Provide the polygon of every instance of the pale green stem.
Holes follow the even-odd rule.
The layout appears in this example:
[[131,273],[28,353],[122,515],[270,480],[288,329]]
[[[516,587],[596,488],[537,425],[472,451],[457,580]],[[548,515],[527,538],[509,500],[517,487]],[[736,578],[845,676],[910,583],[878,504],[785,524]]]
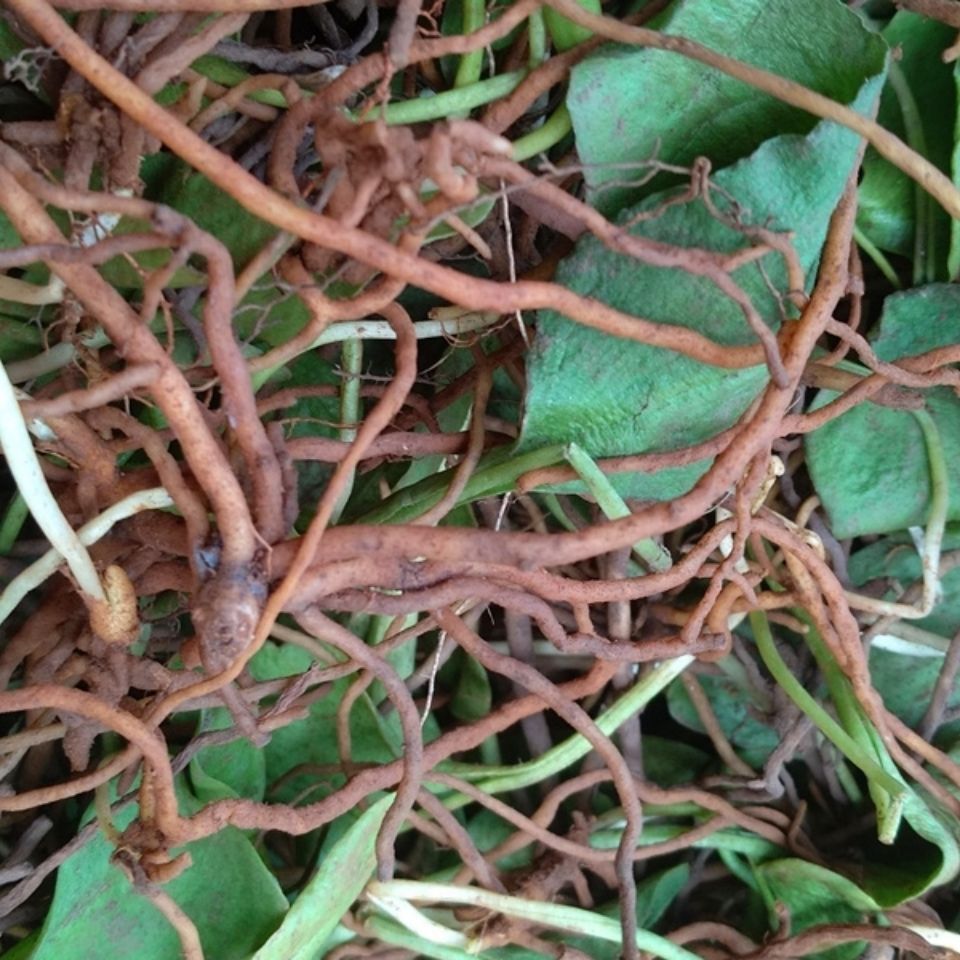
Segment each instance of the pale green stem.
[[572,130],[572,122],[568,108],[562,103],[540,127],[517,139],[513,144],[512,157],[515,162],[523,162],[539,154],[546,152],[566,137]]
[[732,850],[719,849],[717,853],[719,859],[731,874],[743,884],[746,888],[760,894],[760,890],[755,873],[749,862]]
[[766,613],[762,611],[752,611],[748,616],[759,653],[769,672],[787,695],[801,711],[807,715],[829,741],[833,743],[847,759],[862,771],[867,777],[880,785],[894,798],[902,797],[905,792],[905,786],[882,768],[827,712],[806,690],[794,676],[776,650]]
[[467,936],[458,930],[446,927],[423,914],[407,900],[386,895],[380,896],[367,891],[366,900],[423,941],[433,945],[457,948],[468,945]]
[[[212,54],[207,54],[196,59],[190,66],[193,70],[220,85],[232,88],[249,79],[251,75],[233,62]],[[279,90],[264,89],[250,92],[246,97],[250,100],[283,109],[288,105],[285,97]],[[305,91],[305,95],[312,95],[312,91]]]
[[754,881],[754,889],[759,893],[767,912],[769,926],[775,931],[780,925],[780,921],[777,908],[777,899],[770,888],[769,882],[762,872],[757,869],[755,864],[749,863]]
[[859,227],[855,227],[853,234],[856,244],[864,251],[894,288],[898,290],[902,289],[902,285],[893,267],[882,252],[867,236]]
[[939,564],[943,538],[949,510],[949,481],[944,450],[940,433],[932,416],[926,409],[912,411],[923,432],[929,466],[931,491],[930,506],[926,529],[922,538],[923,611],[930,613],[937,601],[940,590],[939,577]]
[[[800,611],[799,615],[808,628],[804,638],[825,679],[840,722],[845,730],[866,753],[874,757],[877,763],[893,777],[898,778],[897,768],[888,754],[877,732],[865,717],[861,706],[854,693],[849,680],[840,668],[809,615],[804,611]],[[882,787],[870,780],[869,788],[877,813],[878,836],[882,843],[893,843],[897,835],[902,817],[904,797],[893,797]]]
[[[539,783],[573,764],[591,752],[594,747],[580,734],[575,734],[535,758],[526,762],[493,769],[479,765],[451,763],[442,768],[464,779],[477,782],[477,786],[491,794],[520,789]],[[626,720],[635,715],[689,666],[696,658],[684,655],[660,664],[640,679],[595,721],[599,729],[608,736],[615,732]]]
[[[747,833],[737,828],[723,829],[692,842],[691,847],[698,849],[733,851],[754,859],[764,859],[781,853],[782,849],[775,844],[755,835]],[[675,839],[690,831],[690,827],[673,825],[651,824],[646,817],[651,812],[651,808],[645,805],[645,820],[643,834],[638,844],[639,848]],[[595,849],[615,849],[621,841],[622,831],[606,830],[590,833],[589,844]],[[702,819],[705,812],[702,808],[696,808],[696,814]]]
[[[441,119],[451,116],[463,115],[476,108],[506,96],[516,88],[526,75],[526,71],[514,71],[495,76],[464,87],[455,88],[434,95],[389,104],[386,108],[386,120],[389,125],[410,124]],[[373,119],[380,115],[381,108],[376,108],[366,115],[366,119]]]
[[[62,342],[37,355],[20,361],[15,361],[6,365],[8,378],[14,383],[21,383],[59,370],[71,363],[77,354],[77,345],[72,342]],[[81,344],[90,349],[96,349],[107,345],[110,341],[106,334],[99,328],[91,334],[80,339]]]
[[[577,443],[570,443],[565,449],[565,457],[584,483],[606,517],[612,520],[622,519],[632,515],[628,506],[593,459]],[[641,561],[654,572],[661,573],[672,568],[672,559],[668,551],[659,543],[651,538],[646,538],[634,543],[632,550]]]
[[[458,500],[458,505],[484,497],[503,494],[512,489],[518,477],[527,472],[556,464],[561,461],[563,448],[558,444],[516,455],[510,457],[510,451],[493,450],[484,457]],[[448,488],[450,480],[449,471],[443,471],[398,491],[376,508],[356,520],[360,523],[371,524],[410,522],[438,502]]]
[[538,9],[528,18],[528,62],[531,70],[539,67],[547,59],[547,33],[542,10]]
[[503,759],[498,737],[489,737],[480,744],[479,750],[479,754],[484,766],[491,767],[496,767],[502,764]]
[[[355,439],[361,418],[360,391],[363,357],[363,340],[359,338],[351,338],[343,341],[341,353],[342,378],[340,396],[340,420],[339,439],[346,443],[352,443]],[[330,523],[335,523],[341,514],[352,494],[355,474],[354,469],[347,480],[343,491],[334,509]]]
[[[877,821],[878,839],[882,844],[893,845],[898,835],[904,812],[906,796],[895,797],[891,795],[880,785],[869,779],[868,788],[877,810]],[[855,737],[864,744],[865,749],[871,750],[881,766],[897,779],[901,779],[896,765],[890,756],[877,729],[865,719],[861,708],[857,705],[855,717],[851,720],[851,731],[856,730]]]
[[302,632],[276,622],[271,628],[271,637],[285,643],[300,647],[308,652],[317,660],[325,666],[331,666],[345,662],[346,657],[338,651],[328,648],[319,640]]
[[841,788],[852,806],[859,806],[863,801],[863,793],[853,774],[851,766],[840,756],[833,769],[834,773]]
[[[482,64],[483,50],[476,50],[463,56],[454,89],[431,96],[391,103],[386,108],[387,124],[408,124],[464,115],[476,107],[484,105],[509,94],[525,76],[525,70],[497,75],[486,80],[479,80]],[[204,56],[194,63],[193,68],[216,82],[232,87],[249,78],[249,73],[218,57]],[[283,109],[289,105],[282,93],[276,90],[263,90],[250,93],[250,99]],[[476,30],[484,25],[485,10],[481,1],[467,0],[465,8],[473,4],[479,7],[479,19]],[[381,115],[379,107],[364,116],[368,119]],[[302,95],[309,98],[314,95],[312,91],[303,90]],[[470,65],[461,76],[460,71],[465,63]],[[476,82],[467,82],[471,76]]]
[[[454,82],[454,88],[465,88],[479,81],[482,73],[484,50],[480,48],[466,53],[461,56]],[[460,34],[465,35],[474,33],[484,26],[486,13],[484,0],[462,0],[462,23]]]
[[[352,340],[396,340],[396,331],[385,321],[365,319],[332,324],[313,341],[302,349],[303,354],[320,346]],[[452,337],[489,328],[501,322],[502,314],[479,312],[470,312],[448,319],[419,321],[414,324],[416,339],[427,339],[443,337]],[[265,369],[256,375],[257,384],[265,382],[287,363],[289,359],[277,367]]]
[[[414,327],[417,339],[427,339],[441,337],[455,337],[461,334],[479,331],[495,325],[501,321],[503,315],[490,312],[468,312],[456,317],[415,322]],[[333,324],[322,333],[308,349],[352,338],[363,340],[391,340],[397,338],[394,330],[386,321],[368,320],[360,320]]]
[[556,494],[544,491],[537,491],[537,497],[543,504],[551,516],[566,530],[570,532],[576,532],[577,528],[567,515],[560,505],[558,498]]
[[373,935],[378,940],[407,950],[416,957],[427,957],[433,960],[483,960],[485,954],[476,954],[460,948],[437,943],[416,934],[396,921],[372,914],[364,918],[364,930]]
[[907,928],[916,933],[932,945],[941,947],[952,953],[948,955],[960,955],[960,933],[949,930],[921,925],[906,924]]
[[44,306],[62,302],[65,287],[63,282],[58,276],[51,276],[50,280],[44,285],[40,286],[0,273],[0,299],[32,306]]
[[36,522],[53,547],[65,560],[79,589],[93,600],[104,601],[105,596],[98,574],[92,560],[75,532],[65,517],[47,484],[31,440],[12,385],[2,363],[0,363],[0,444],[15,482]]
[[942,658],[949,650],[951,641],[947,638],[907,622],[901,622],[888,625],[883,633],[874,635],[871,639],[871,648],[888,650],[902,655],[923,658]]
[[[75,535],[84,547],[89,546],[101,539],[119,521],[147,509],[162,509],[172,506],[173,502],[164,488],[152,488],[136,492],[116,503],[79,529]],[[0,624],[6,619],[22,598],[56,572],[62,561],[60,553],[54,549],[49,551],[13,579],[0,594]]]
[[[921,185],[914,182],[915,202],[915,225],[913,279],[914,286],[933,281],[934,250],[929,246],[932,236],[930,229],[933,220],[932,200]],[[907,142],[920,156],[929,157],[919,108],[900,66],[895,60],[891,59],[889,69],[889,79],[891,87],[899,103],[904,122]]]
[[[619,921],[589,910],[553,903],[499,894],[477,888],[413,881],[395,880],[383,883],[374,881],[367,886],[367,893],[373,897],[422,902],[459,904],[482,907],[501,914],[545,926],[614,943],[622,943],[622,934]],[[646,930],[636,929],[636,944],[640,949],[664,960],[699,960],[697,955],[663,937]]]

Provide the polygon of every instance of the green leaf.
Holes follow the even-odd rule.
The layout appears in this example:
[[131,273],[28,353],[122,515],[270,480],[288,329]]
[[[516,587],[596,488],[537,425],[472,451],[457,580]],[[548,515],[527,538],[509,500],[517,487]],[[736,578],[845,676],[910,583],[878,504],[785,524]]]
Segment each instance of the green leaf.
[[[329,693],[311,706],[307,717],[273,732],[270,741],[263,750],[267,783],[273,784],[295,767],[303,765],[337,765],[341,764],[336,733],[336,714],[344,693],[352,679],[348,678],[333,684]],[[364,694],[354,703],[350,719],[352,758],[356,763],[385,763],[395,759],[402,753],[402,737],[395,711],[386,719],[380,715],[368,695]],[[267,642],[250,663],[250,672],[258,682],[301,675],[315,662],[305,649],[292,645]],[[300,794],[308,785],[329,790],[330,781],[310,774],[288,777],[282,787],[271,790],[271,799],[280,802],[302,802]]]
[[[705,440],[730,425],[744,412],[768,379],[765,366],[733,370],[718,369],[666,350],[610,337],[574,323],[550,311],[541,314],[535,345],[528,358],[528,382],[520,452],[575,441],[595,458],[673,449]],[[762,144],[753,155],[716,174],[712,181],[738,202],[742,222],[790,232],[799,260],[809,276],[817,260],[829,220],[857,157],[857,138],[835,124],[819,123],[807,136],[781,135]],[[557,281],[579,293],[654,320],[693,328],[726,345],[753,341],[740,309],[706,280],[677,270],[656,269],[611,251],[592,238],[586,238],[558,270]],[[716,221],[699,201],[668,209],[660,218],[637,225],[635,232],[666,243],[728,251],[742,247],[742,237],[729,225]],[[780,257],[769,255],[732,273],[768,325],[779,326],[783,313],[783,296],[788,285]],[[621,475],[610,478],[622,496],[664,500],[687,491],[709,465],[702,461],[690,466],[649,475]],[[881,78],[875,74],[865,84],[855,105],[866,111],[875,98]],[[648,109],[635,105],[653,127],[661,105],[651,99]],[[622,215],[624,220],[641,209],[653,208],[663,194]],[[818,34],[815,47],[823,57],[835,55],[822,48]],[[615,125],[605,131],[607,140],[617,140]]]
[[[262,750],[246,739],[239,739],[230,743],[205,747],[192,760],[189,767],[191,782],[195,795],[203,802],[232,798],[263,799],[266,788],[265,758]],[[202,731],[220,730],[232,726],[232,718],[227,710],[219,708],[205,711]]]
[[[437,413],[438,424],[442,430],[452,432],[468,429],[473,401],[471,393],[467,391]],[[447,384],[465,374],[475,365],[473,356],[469,351],[453,349],[446,352],[441,361],[437,364],[435,376],[438,384]],[[401,479],[394,486],[395,490],[410,487],[417,483],[442,471],[445,467],[447,458],[442,455],[419,457],[413,460],[406,469]],[[419,426],[418,431],[426,431],[426,426]]]
[[[135,892],[128,878],[110,860],[113,849],[101,833],[71,857],[59,868],[53,901],[32,960],[84,960],[101,956],[136,957],[140,960],[171,960],[180,956],[180,941],[169,923],[151,902]],[[258,856],[249,840],[238,830],[230,828],[187,846],[193,864],[164,888],[196,924],[205,955],[218,960],[243,960],[267,938],[287,911],[287,901],[275,879]],[[136,813],[133,804],[116,817],[120,827],[126,826]],[[181,803],[192,811],[200,807],[194,799],[181,792]]]
[[[335,394],[328,396],[305,396],[283,409],[282,415],[292,421],[287,434],[288,438],[311,437],[322,437],[337,438],[340,415],[338,398]],[[319,355],[319,351],[310,351],[289,362],[286,367],[291,376],[283,382],[285,388],[328,386],[341,387],[342,379],[333,368],[332,364]]]
[[[497,203],[496,198],[488,198],[482,192],[480,196],[474,203],[457,212],[460,219],[471,227],[477,227],[490,215]],[[458,235],[458,231],[451,226],[446,220],[442,220],[428,232],[426,243],[430,244]],[[432,188],[421,191],[421,200],[425,203],[434,197],[438,195],[438,191]]]
[[[339,752],[336,729],[336,713],[350,680],[336,682],[327,696],[311,705],[308,717],[275,731],[265,749],[267,783],[273,783],[295,768],[304,765],[338,765],[342,762]],[[352,760],[357,763],[385,763],[395,759],[402,754],[402,740],[395,710],[386,719],[380,715],[367,694],[362,694],[354,704],[350,716]],[[272,793],[272,797],[281,802],[293,802],[308,785],[328,791],[334,782],[329,778],[311,774],[294,776],[284,779],[283,786]],[[316,793],[310,799],[318,799],[324,793]]]
[[253,960],[312,960],[336,927],[340,919],[355,901],[372,876],[376,866],[375,841],[381,823],[393,799],[391,795],[381,798],[365,810],[322,860],[319,869],[292,906],[280,927],[254,955]]
[[[548,31],[557,50],[564,51],[588,39],[593,35],[591,31],[569,20],[550,7],[545,7],[543,11],[544,19]],[[602,13],[600,0],[579,0],[581,6],[590,12],[597,14]]]
[[[688,882],[690,870],[688,864],[679,864],[644,878],[637,886],[636,924],[639,928],[652,929],[667,910]],[[565,941],[578,948],[593,960],[617,960],[620,954],[618,945],[593,938],[567,937]],[[619,904],[614,902],[597,908],[597,913],[612,918],[619,917]]]
[[[829,218],[856,157],[856,138],[831,124],[817,125],[808,117],[700,65],[660,51],[605,47],[574,70],[569,101],[581,157],[589,164],[640,161],[658,146],[660,159],[683,164],[704,153],[718,166],[754,154],[717,174],[713,180],[740,203],[743,221],[791,231],[802,265],[809,271],[815,264]],[[698,442],[729,426],[748,406],[766,381],[766,369],[718,370],[670,352],[606,337],[546,312],[528,366],[528,387],[520,452],[573,440],[596,457],[674,448]],[[793,78],[868,112],[884,75],[884,44],[835,0],[816,0],[816,11],[787,2],[687,0],[677,6],[666,27]],[[561,266],[557,280],[576,291],[657,321],[691,326],[726,344],[750,341],[741,312],[708,283],[680,272],[650,269],[587,238]],[[734,230],[713,220],[701,204],[689,204],[635,228],[637,233],[670,243],[730,250],[740,241]],[[650,476],[616,477],[613,481],[623,496],[663,500],[686,491],[709,466],[704,462]],[[780,262],[768,256],[760,269],[756,263],[733,274],[769,324],[778,325],[782,308],[767,283],[785,289]],[[599,189],[624,171],[593,167],[586,176],[596,202],[604,212],[619,209],[632,192]],[[621,217],[655,206],[657,196]],[[783,130],[810,131],[806,136],[782,136]],[[815,38],[809,29],[811,15],[818,21]],[[637,91],[658,91],[638,102]]]
[[930,889],[954,882],[960,867],[960,851],[957,840],[960,825],[955,818],[936,810],[916,792],[911,790],[905,797],[903,817],[910,830],[901,829],[894,845],[871,850],[868,867],[862,874],[862,888],[884,907],[888,908],[921,896]]
[[492,700],[492,691],[489,678],[486,671],[474,658],[465,654],[459,658],[460,670],[450,707],[453,714],[456,718],[465,722],[472,722],[483,718],[490,712]]
[[0,956],[0,960],[29,960],[36,945],[40,937],[40,931],[36,930]]
[[[863,403],[807,436],[805,443],[808,467],[816,490],[828,514],[834,535],[844,538],[902,530],[926,523],[930,493],[930,476],[923,434],[912,412]],[[887,297],[874,347],[879,358],[889,361],[955,343],[960,339],[960,288],[948,285],[930,285]],[[924,391],[926,405],[940,433],[946,460],[950,491],[949,520],[960,520],[960,401],[949,387]],[[837,395],[821,390],[811,408],[816,410]]]
[[[862,404],[811,434],[806,440],[807,462],[814,485],[828,515],[834,535],[841,539],[921,526],[926,522],[930,497],[930,479],[923,433],[910,412],[871,404]],[[960,424],[957,420],[960,402],[946,390],[927,393],[927,408],[941,431],[952,481],[960,464]],[[952,498],[948,515],[951,520],[960,519],[960,505]],[[816,409],[837,395],[823,393],[812,409]]]
[[40,331],[38,327],[0,314],[0,362],[10,362],[27,358],[37,353],[41,345]]
[[[288,292],[278,290],[275,286],[254,286],[237,308],[235,321],[238,336],[245,340],[256,337],[256,342],[271,347],[286,343],[302,330],[310,320],[310,313],[300,298]],[[316,356],[315,362],[326,363]]]
[[18,248],[23,242],[8,217],[4,214],[0,212],[0,249],[6,250]]
[[[959,869],[957,840],[960,824],[920,802],[918,797],[909,795],[904,817],[915,832],[938,850],[936,856],[914,843],[907,852],[901,847],[902,835],[892,849],[886,865],[870,870],[870,887],[877,899],[886,904],[918,896],[929,886],[949,882]],[[871,680],[886,708],[912,727],[917,725],[928,705],[943,664],[943,656],[913,657],[874,646],[869,655]],[[905,585],[920,579],[920,561],[913,547],[903,536],[885,538],[853,555],[849,568],[852,581],[857,587],[882,575],[896,578]],[[960,567],[947,572],[942,581],[944,597],[930,616],[914,622],[918,626],[944,637],[944,645],[960,627]],[[960,723],[955,721],[940,726],[937,742],[950,743],[960,734]],[[960,544],[960,532],[952,530],[945,537],[945,548],[954,550]],[[960,688],[955,687],[948,699],[948,707],[960,706]]]
[[658,922],[689,880],[689,865],[679,864],[675,866],[646,877],[637,887],[638,892],[637,903],[637,926],[651,928]]
[[267,641],[249,664],[250,673],[258,683],[272,680],[297,676],[309,669],[314,661],[310,653],[301,647],[290,643],[283,644]]
[[697,748],[672,738],[665,738],[644,732],[643,741],[643,750],[644,772],[648,780],[662,787],[671,787],[689,783],[697,779],[708,767],[710,760],[709,755]]
[[875,153],[869,151],[863,165],[863,174],[858,194],[859,198],[857,225],[880,250],[907,255],[912,251],[914,232],[915,190],[913,182],[900,170]]
[[[355,494],[345,517],[356,523],[392,523],[409,522],[438,501],[448,488],[456,467],[445,467],[448,457],[420,457],[408,466],[401,466],[402,472],[391,485],[395,493],[384,500],[379,489],[372,484],[367,485],[361,497]],[[484,454],[459,500],[459,504],[468,504],[478,499],[505,493],[513,487],[518,477],[527,470],[554,464],[562,460],[562,447],[552,451],[534,451],[525,457],[515,455],[514,446],[503,445]],[[501,368],[494,375],[488,413],[513,423],[519,419],[520,390]],[[454,432],[468,429],[473,399],[471,393],[466,393],[441,410],[436,418],[444,431]],[[443,385],[466,373],[475,363],[468,351],[453,349],[448,352],[437,368],[438,385]],[[476,525],[470,510],[452,511],[444,521],[445,525]],[[495,336],[481,338],[481,346],[487,355],[502,346],[502,341]],[[375,471],[367,475],[373,480]]]
[[[717,676],[704,674],[696,676],[712,708],[721,729],[745,761],[752,766],[760,768],[780,742],[780,736],[758,707],[751,703],[748,694],[726,674]],[[676,680],[667,690],[667,703],[671,716],[680,724],[699,733],[706,732],[682,683]]]
[[[899,11],[881,33],[891,48],[901,52],[897,62],[906,90],[906,101],[889,79],[882,94],[877,119],[880,124],[903,138],[914,141],[916,137],[905,122],[904,111],[916,108],[921,142],[910,143],[945,172],[949,171],[956,103],[952,68],[942,62],[941,52],[952,43],[954,31],[937,21],[905,11]],[[859,191],[857,225],[876,246],[886,251],[912,255],[914,249],[917,191],[914,182],[871,148],[865,154]],[[928,205],[927,214],[934,216],[935,250],[927,252],[935,256],[941,275],[945,269],[950,218],[936,205]]]
[[251,214],[235,200],[200,173],[192,172],[188,166],[178,160],[169,164],[156,179],[155,190],[149,191],[151,199],[168,205],[191,218],[200,228],[212,234],[224,244],[231,254],[236,270],[240,270],[277,232],[276,228]]
[[[879,912],[880,906],[868,895],[848,879],[830,870],[800,859],[786,858],[765,863],[755,868],[760,882],[765,886],[775,901],[783,903],[789,910],[792,933],[798,933],[815,924],[861,922],[864,916]],[[864,946],[859,943],[852,943],[809,955],[827,960],[852,960],[861,955]]]
[[25,45],[6,20],[0,18],[0,60],[5,61],[13,57],[23,49]]
[[[515,827],[488,809],[482,807],[466,821],[466,827],[474,843],[481,852],[486,853],[515,833]],[[534,850],[533,846],[527,846],[511,853],[495,862],[497,869],[501,871],[513,870],[528,866],[531,862]]]
[[[572,116],[580,159],[587,165],[585,176],[594,205],[609,216],[643,195],[642,189],[610,184],[630,178],[630,173],[608,165],[639,162],[655,155],[664,162],[686,166],[699,156],[707,156],[716,170],[752,153],[768,138],[789,133],[807,134],[815,124],[814,118],[713,69],[673,53],[648,49],[607,45],[573,70],[567,104]],[[865,79],[883,73],[885,43],[865,28],[857,16],[836,0],[807,0],[802,5],[789,0],[685,0],[672,6],[662,27],[665,33],[682,35],[736,58],[799,82],[843,103],[853,102]]]

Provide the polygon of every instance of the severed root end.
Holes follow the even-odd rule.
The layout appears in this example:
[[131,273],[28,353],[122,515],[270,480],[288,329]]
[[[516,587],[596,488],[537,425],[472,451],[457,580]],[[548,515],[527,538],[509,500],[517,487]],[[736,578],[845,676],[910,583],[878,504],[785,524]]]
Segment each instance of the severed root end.
[[90,617],[90,624],[94,633],[107,643],[128,646],[136,639],[139,633],[139,622],[137,598],[134,586],[124,570],[119,565],[111,565],[104,571],[102,582],[106,599],[101,601],[85,597]]

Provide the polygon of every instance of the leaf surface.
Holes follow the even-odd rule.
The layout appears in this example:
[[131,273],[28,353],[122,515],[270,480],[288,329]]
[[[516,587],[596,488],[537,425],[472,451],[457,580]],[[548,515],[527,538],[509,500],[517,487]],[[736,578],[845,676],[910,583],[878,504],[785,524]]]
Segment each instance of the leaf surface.
[[[922,431],[912,412],[863,403],[810,434],[805,443],[808,465],[816,491],[829,515],[832,531],[839,538],[891,532],[926,524],[930,494],[930,471]],[[889,361],[960,342],[960,290],[954,286],[935,284],[891,296],[886,299],[879,329],[871,345],[881,360]],[[941,387],[924,391],[926,406],[938,428],[947,465],[950,493],[949,520],[960,520],[960,401],[950,388]],[[822,390],[811,407],[816,410],[837,395]]]
[[[588,165],[585,174],[593,205],[609,216],[657,188],[615,185],[642,174],[611,165],[632,164],[654,157],[669,164],[688,165],[699,156],[707,156],[717,170],[753,153],[766,139],[788,133],[807,134],[817,122],[813,117],[716,70],[674,53],[637,47],[607,45],[573,69],[567,104],[572,116],[580,159]],[[807,0],[802,5],[788,0],[684,0],[671,6],[660,28],[666,33],[687,37],[731,57],[796,81],[847,105],[857,97],[865,78],[882,72],[885,46],[845,5],[833,0]]]
[[[740,223],[788,232],[810,283],[828,223],[859,154],[858,138],[844,128],[783,110],[773,99],[679,57],[654,51],[605,47],[576,70],[570,104],[581,158],[591,163],[642,159],[659,143],[662,160],[685,163],[701,152],[728,166],[711,177],[716,203]],[[536,343],[528,358],[528,380],[520,452],[574,441],[595,458],[673,449],[700,442],[733,424],[767,381],[766,367],[723,370],[663,349],[609,337],[546,310],[540,314]],[[777,39],[790,57],[778,71],[791,76],[791,65],[805,64],[804,81],[868,113],[884,79],[884,43],[839,3],[815,1],[824,28],[811,35],[809,10],[790,3],[685,1],[670,22],[670,29],[712,43],[749,62],[762,62],[772,48],[768,16],[796,26],[796,33],[778,28]],[[561,265],[556,280],[574,291],[656,322],[689,327],[723,344],[750,344],[754,337],[740,308],[707,279],[676,269],[653,268],[616,252],[588,236]],[[659,218],[639,222],[631,232],[670,244],[729,252],[747,245],[733,224],[716,219],[700,201],[670,207]],[[780,255],[770,253],[731,274],[767,324],[776,329],[786,314],[787,279]],[[710,464],[703,462],[654,474],[615,475],[613,482],[623,497],[663,500],[686,492]],[[621,213],[619,223],[652,208],[667,195],[660,193]],[[595,197],[607,213],[618,206],[605,192]],[[784,128],[810,132],[782,135]],[[635,96],[649,89],[657,96]]]
[[333,932],[343,915],[355,901],[371,878],[376,865],[375,842],[380,825],[393,799],[392,795],[379,799],[365,810],[322,859],[318,871],[297,898],[280,927],[255,954],[252,960],[313,960],[324,943]]
[[[528,382],[520,452],[575,441],[595,458],[673,449],[701,442],[730,426],[748,407],[768,379],[764,366],[736,370],[720,369],[667,350],[608,336],[546,311],[541,315],[536,341],[528,360]],[[781,136],[764,143],[753,156],[714,176],[713,182],[738,200],[744,221],[790,232],[801,263],[809,274],[816,262],[829,220],[855,160],[857,139],[833,124],[819,124],[808,137]],[[577,292],[656,321],[694,328],[724,345],[751,342],[752,334],[740,309],[707,280],[683,272],[650,267],[612,252],[590,237],[561,265],[557,280]],[[661,218],[638,226],[637,232],[664,242],[730,251],[741,244],[736,230],[713,219],[700,203],[669,209]],[[781,259],[772,253],[732,274],[771,327],[779,326],[783,309],[770,284],[785,294],[786,282]],[[651,475],[618,475],[610,478],[622,496],[663,500],[686,491],[709,464],[704,462]]]
[[[110,861],[113,849],[101,832],[60,866],[53,900],[32,960],[89,960],[96,957],[135,957],[139,960],[173,960],[181,955],[179,938],[167,920],[149,900],[137,893],[124,873]],[[243,960],[271,934],[289,907],[279,885],[241,831],[230,828],[186,846],[193,864],[164,887],[197,926],[205,956],[222,960]],[[136,810],[132,804],[116,818],[119,828],[130,823]],[[181,790],[181,805],[194,811],[200,804]]]
[[[896,67],[900,75],[899,83],[889,77],[882,93],[877,118],[880,124],[906,140],[946,173],[951,166],[952,128],[956,114],[956,97],[952,68],[941,61],[941,53],[953,41],[954,33],[950,28],[928,18],[901,9],[881,32],[888,45],[900,54]],[[911,255],[914,250],[918,193],[914,181],[871,148],[865,154],[859,190],[857,225],[881,250]],[[950,218],[938,205],[923,196],[924,214],[934,220],[928,227],[934,240],[933,249],[925,252],[934,258],[940,275],[946,268]],[[916,112],[916,130],[906,122],[905,115],[912,110]]]

